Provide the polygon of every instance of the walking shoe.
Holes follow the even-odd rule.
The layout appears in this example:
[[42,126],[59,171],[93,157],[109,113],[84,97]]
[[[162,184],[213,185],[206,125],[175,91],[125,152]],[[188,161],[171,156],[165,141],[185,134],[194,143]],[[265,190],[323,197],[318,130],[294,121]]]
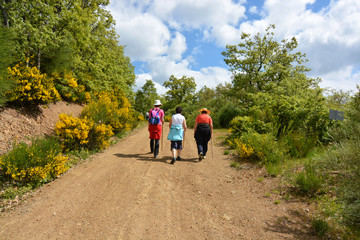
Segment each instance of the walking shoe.
[[206,156],[203,156],[203,159],[206,159]]
[[154,158],[157,158],[157,155],[154,155]]
[[203,154],[204,153],[200,152],[199,156],[199,160],[200,162],[203,158]]
[[181,160],[181,157],[179,156],[177,156],[176,160]]
[[171,162],[171,164],[173,164],[177,161],[176,160],[174,157]]

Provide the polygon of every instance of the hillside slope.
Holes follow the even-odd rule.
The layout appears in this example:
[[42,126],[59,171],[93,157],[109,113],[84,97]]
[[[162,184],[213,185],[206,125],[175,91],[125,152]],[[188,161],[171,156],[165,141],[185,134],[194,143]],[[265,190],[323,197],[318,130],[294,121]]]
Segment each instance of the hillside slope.
[[75,117],[81,114],[82,106],[75,104],[61,101],[47,106],[42,106],[36,111],[17,110],[9,108],[3,109],[0,113],[0,154],[7,152],[11,147],[11,143],[14,141],[22,141],[29,142],[29,138],[37,136],[41,136],[47,134],[52,134],[56,123],[58,119],[59,114],[64,113],[71,114]]

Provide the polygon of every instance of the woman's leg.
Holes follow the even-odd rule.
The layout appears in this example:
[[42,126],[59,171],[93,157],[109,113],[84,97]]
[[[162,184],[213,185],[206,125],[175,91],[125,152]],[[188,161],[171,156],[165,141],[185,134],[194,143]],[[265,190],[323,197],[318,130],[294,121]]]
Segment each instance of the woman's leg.
[[151,153],[154,153],[154,139],[151,139],[150,142],[150,149]]
[[157,156],[159,153],[159,142],[160,140],[159,139],[155,139],[155,144],[154,153],[154,157],[158,157]]
[[176,151],[177,151],[174,147],[172,150],[172,157],[175,158],[176,158]]

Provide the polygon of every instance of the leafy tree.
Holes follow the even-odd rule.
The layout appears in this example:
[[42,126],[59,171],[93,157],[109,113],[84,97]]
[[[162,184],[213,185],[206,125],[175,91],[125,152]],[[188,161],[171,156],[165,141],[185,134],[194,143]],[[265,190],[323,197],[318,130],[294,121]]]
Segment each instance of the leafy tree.
[[156,90],[155,85],[152,81],[153,80],[146,80],[146,82],[141,89],[136,92],[135,101],[135,110],[136,110],[142,113],[146,113],[152,107],[155,100],[159,98],[159,97]]
[[[263,36],[259,33],[252,38],[250,34],[243,33],[241,37],[243,41],[237,45],[226,45],[227,51],[223,52],[224,60],[229,67],[233,75],[233,92],[245,102],[250,100],[249,95],[259,92],[272,92],[275,88],[282,89],[284,94],[288,95],[299,89],[316,86],[316,81],[308,78],[303,74],[310,70],[301,64],[306,63],[305,55],[299,52],[293,53],[298,44],[294,37],[289,41],[284,39],[280,43],[274,40],[274,33],[270,31],[275,28],[275,25],[270,25]],[[289,81],[290,79],[297,81]]]
[[189,77],[183,76],[183,77],[179,79],[171,75],[169,78],[169,80],[164,82],[163,86],[170,89],[165,93],[165,98],[167,101],[166,109],[174,108],[177,105],[185,103],[192,104],[195,100],[196,85],[195,80],[193,77]]
[[351,95],[352,91],[347,91],[331,89],[326,97],[326,102],[329,108],[333,109],[337,109],[339,110],[344,109],[345,105],[349,103],[351,100]]
[[110,0],[96,0],[92,1],[74,0],[57,1],[53,0],[36,0],[32,1],[20,0],[15,1],[3,0],[0,4],[1,22],[3,26],[9,27],[14,34],[13,38],[16,43],[16,48],[18,55],[25,55],[29,67],[36,67],[43,73],[49,75],[70,72],[78,79],[79,84],[84,85],[87,91],[99,92],[105,90],[109,91],[117,87],[124,90],[129,98],[133,98],[132,88],[135,82],[134,68],[130,62],[129,58],[124,55],[123,47],[119,45],[117,35],[114,28],[115,22],[109,11],[104,8],[109,4]]
[[251,121],[263,121],[265,125],[269,125],[268,123],[277,128],[276,136],[281,138],[281,134],[293,132],[299,132],[304,133],[308,136],[315,136],[321,139],[326,134],[328,121],[327,118],[327,110],[325,107],[325,100],[318,85],[319,79],[308,78],[305,73],[310,70],[302,64],[306,62],[305,55],[300,52],[294,52],[297,46],[297,42],[295,38],[278,42],[274,38],[274,34],[271,30],[275,28],[274,24],[269,26],[263,36],[259,33],[252,37],[248,34],[242,33],[242,42],[237,45],[227,45],[227,51],[223,52],[225,62],[229,65],[233,80],[232,97],[238,98],[240,106],[246,110],[241,114],[249,116]]
[[0,25],[0,44],[1,48],[0,55],[0,106],[2,106],[7,100],[6,95],[5,97],[5,92],[9,91],[14,87],[14,83],[13,82],[9,80],[7,73],[7,67],[11,65],[15,60],[15,43],[13,40],[13,35],[10,28],[8,27],[4,27]]

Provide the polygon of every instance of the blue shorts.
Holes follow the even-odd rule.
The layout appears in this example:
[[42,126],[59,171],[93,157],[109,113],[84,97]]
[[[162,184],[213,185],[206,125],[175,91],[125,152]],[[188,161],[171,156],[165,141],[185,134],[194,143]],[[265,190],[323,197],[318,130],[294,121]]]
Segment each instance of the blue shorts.
[[171,141],[171,150],[174,149],[178,150],[182,150],[182,141]]

